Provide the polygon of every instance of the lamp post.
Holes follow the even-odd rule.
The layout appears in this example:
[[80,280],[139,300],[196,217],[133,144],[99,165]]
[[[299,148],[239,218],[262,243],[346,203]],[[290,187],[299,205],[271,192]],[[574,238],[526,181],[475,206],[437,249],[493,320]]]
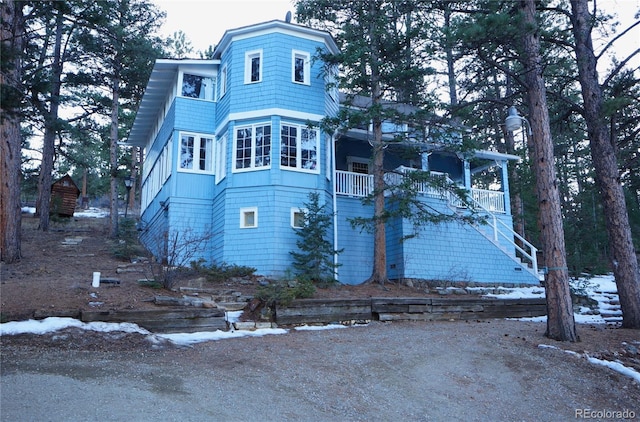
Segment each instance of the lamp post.
[[127,197],[125,207],[125,213],[124,217],[127,218],[128,207],[130,191],[133,186],[135,179],[132,177],[128,177],[124,178],[124,183],[127,190]]

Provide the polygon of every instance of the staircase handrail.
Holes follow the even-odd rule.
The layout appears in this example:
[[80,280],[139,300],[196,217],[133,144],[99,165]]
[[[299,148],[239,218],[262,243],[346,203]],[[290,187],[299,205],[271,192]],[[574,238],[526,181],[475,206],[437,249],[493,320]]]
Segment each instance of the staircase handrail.
[[[538,249],[521,235],[499,219],[497,217],[495,213],[485,207],[471,195],[467,195],[467,197],[474,206],[474,208],[478,208],[491,216],[493,222],[489,224],[493,230],[493,237],[495,242],[499,242],[499,234],[504,239],[518,251],[527,259],[531,262],[532,269],[535,274],[538,274],[537,251]],[[452,203],[451,197],[458,199],[457,195],[453,194],[450,190],[447,190],[449,203]],[[514,237],[520,241],[524,247],[528,248],[530,252],[528,252],[515,241]],[[503,233],[498,226],[498,224],[505,228],[508,234]],[[456,183],[447,176],[446,176],[447,183],[453,184]]]

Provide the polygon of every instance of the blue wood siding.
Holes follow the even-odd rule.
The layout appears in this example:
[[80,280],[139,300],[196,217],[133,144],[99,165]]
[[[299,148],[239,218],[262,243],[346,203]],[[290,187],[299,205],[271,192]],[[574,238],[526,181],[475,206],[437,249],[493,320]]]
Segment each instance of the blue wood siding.
[[[290,252],[296,249],[296,242],[298,237],[291,225],[291,208],[302,208],[308,200],[309,190],[305,189],[276,186],[270,187],[230,188],[225,191],[225,200],[220,202],[220,206],[224,206],[224,223],[222,247],[223,252],[215,254],[218,261],[231,264],[251,266],[257,268],[259,274],[275,277],[282,277],[291,267],[292,262]],[[258,225],[254,228],[240,228],[240,215],[241,209],[255,207],[258,213]],[[326,194],[322,194],[322,198],[326,198]]]
[[338,197],[337,202],[338,214],[338,249],[345,249],[339,256],[339,262],[344,264],[338,268],[339,276],[339,282],[346,284],[359,284],[365,281],[371,276],[373,267],[373,234],[363,231],[359,228],[353,228],[348,220],[356,217],[373,215],[373,206],[363,206],[359,198]]
[[175,129],[177,130],[213,134],[215,129],[215,121],[216,103],[197,99],[177,97],[175,101]]
[[[319,43],[280,33],[272,33],[260,37],[238,40],[228,49],[223,57],[221,66],[226,63],[228,71],[228,84],[227,93],[221,101],[224,112],[236,113],[263,109],[278,108],[293,110],[297,112],[320,114],[326,114],[324,80],[321,76],[322,69],[320,63],[316,61],[310,66],[310,85],[299,84],[292,82],[292,50],[308,51],[312,58],[317,48],[323,46]],[[253,50],[262,50],[262,78],[260,82],[245,84],[245,53]]]

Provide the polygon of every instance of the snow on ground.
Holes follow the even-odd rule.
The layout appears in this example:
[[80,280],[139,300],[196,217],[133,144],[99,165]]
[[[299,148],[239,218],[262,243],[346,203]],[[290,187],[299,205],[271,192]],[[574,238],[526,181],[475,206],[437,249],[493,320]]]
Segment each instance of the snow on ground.
[[[110,214],[109,210],[107,210],[96,208],[89,208],[85,210],[74,211],[74,217],[87,218],[104,218],[109,216]],[[22,213],[27,214],[35,214],[36,210],[35,207],[22,207],[21,209]]]
[[[146,335],[150,342],[155,343],[161,340],[167,340],[177,345],[190,345],[203,342],[245,337],[256,337],[270,335],[287,334],[289,330],[277,328],[265,328],[253,330],[240,330],[188,333],[162,334],[154,334],[132,323],[117,323],[95,322],[85,323],[73,318],[50,317],[42,320],[14,321],[0,324],[0,336],[22,334],[45,334],[73,327],[91,331],[106,332],[118,331]],[[575,314],[576,323],[589,323],[602,324],[616,322],[621,318],[604,318],[599,312],[609,315],[615,315],[619,313],[619,306],[610,304],[617,299],[617,291],[613,276],[609,275],[573,281],[575,287],[584,289],[587,295],[596,301],[598,306],[595,311],[586,307],[581,307],[579,313]],[[525,287],[521,288],[503,288],[504,294],[487,294],[486,296],[501,298],[544,298],[544,289],[540,287]],[[603,365],[632,378],[640,383],[640,373],[617,362],[606,361],[585,356],[591,364]],[[348,327],[338,324],[331,324],[323,326],[298,326],[293,330],[313,330],[340,329]],[[226,319],[230,324],[239,321],[242,311],[226,312]],[[546,322],[546,317],[518,319],[523,321]],[[540,345],[540,347],[556,347]]]

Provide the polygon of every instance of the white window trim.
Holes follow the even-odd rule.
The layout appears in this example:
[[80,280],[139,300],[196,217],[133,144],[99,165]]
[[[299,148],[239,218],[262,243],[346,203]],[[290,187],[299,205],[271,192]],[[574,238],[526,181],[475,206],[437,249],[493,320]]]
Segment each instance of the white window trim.
[[301,226],[296,226],[295,223],[295,218],[296,214],[300,214],[301,213],[306,214],[308,213],[308,209],[304,208],[291,207],[290,221],[291,227],[295,229],[301,229],[305,227]]
[[[240,228],[257,228],[258,226],[258,208],[256,207],[242,207],[244,208],[240,208]],[[249,226],[245,224],[245,216],[249,213],[253,213],[254,215],[254,225]]]
[[225,95],[227,91],[228,75],[228,68],[227,64],[224,64],[221,69],[220,76],[220,82],[219,80],[220,86],[220,98],[221,98]]
[[[273,149],[274,145],[273,140],[274,135],[273,132],[273,125],[269,122],[265,122],[263,123],[259,123],[248,125],[242,125],[234,127],[233,132],[233,142],[232,163],[231,167],[232,169],[232,173],[237,173],[253,171],[267,170],[271,168],[273,160]],[[244,168],[236,168],[237,152],[237,130],[250,127],[252,130],[252,142],[250,167]],[[256,167],[255,164],[256,142],[256,127],[268,126],[271,128],[270,151],[269,156],[270,160],[268,165]]]
[[[245,63],[244,84],[252,84],[262,82],[263,70],[264,66],[263,57],[263,53],[262,49],[258,50],[247,51],[245,54]],[[252,59],[256,57],[260,58],[259,59],[259,75],[257,81],[251,81]]]
[[[285,170],[309,173],[318,174],[320,173],[321,163],[321,145],[320,138],[321,134],[319,128],[315,127],[310,128],[306,125],[287,122],[282,121],[280,129],[284,126],[292,126],[297,127],[298,136],[296,145],[298,149],[296,157],[296,167],[287,166],[281,165],[281,159],[282,137],[280,137],[280,143],[278,153],[278,162],[281,169]],[[302,156],[301,151],[301,136],[303,128],[304,129],[312,130],[316,132],[316,164],[315,169],[306,169],[301,167]]]
[[[302,51],[298,50],[292,50],[292,58],[291,79],[293,83],[304,85],[310,85],[310,67],[311,55],[307,52]],[[304,67],[303,82],[296,81],[295,76],[295,64],[296,58],[304,58]]]
[[[190,132],[181,132],[178,133],[178,149],[182,148],[182,140],[183,136],[193,136],[198,145],[194,144],[194,154],[192,168],[190,169],[181,167],[181,159],[182,159],[180,151],[178,151],[177,160],[177,171],[187,173],[202,174],[211,175],[215,174],[215,162],[214,158],[215,152],[216,137],[210,134]],[[200,151],[200,143],[202,138],[212,139],[209,161],[211,170],[200,170],[196,164],[199,158],[196,158],[196,151]]]

